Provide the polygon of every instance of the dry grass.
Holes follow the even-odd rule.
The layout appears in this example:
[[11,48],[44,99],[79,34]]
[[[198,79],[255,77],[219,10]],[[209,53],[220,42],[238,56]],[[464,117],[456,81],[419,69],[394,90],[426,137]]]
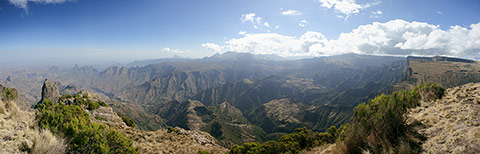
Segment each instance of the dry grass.
[[462,86],[451,88],[446,91],[446,96],[440,100],[432,102],[422,102],[421,106],[410,110],[409,121],[411,123],[415,121],[419,122],[424,126],[416,128],[419,133],[426,136],[427,140],[422,146],[425,153],[480,153],[480,104],[476,101],[480,99],[480,83],[475,84],[471,83]]
[[35,128],[34,113],[30,112],[26,112],[19,109],[16,105],[15,101],[4,102],[0,100],[0,110],[3,110],[3,112],[0,116],[0,153],[31,153],[35,154],[50,153],[64,153],[66,145],[64,143],[62,139],[59,139],[51,134],[49,131],[40,131]]
[[66,149],[66,147],[65,140],[61,138],[58,138],[51,133],[51,132],[47,130],[43,130],[41,131],[37,131],[33,137],[34,137],[33,145],[31,149],[31,153],[34,154],[60,154],[65,153]]

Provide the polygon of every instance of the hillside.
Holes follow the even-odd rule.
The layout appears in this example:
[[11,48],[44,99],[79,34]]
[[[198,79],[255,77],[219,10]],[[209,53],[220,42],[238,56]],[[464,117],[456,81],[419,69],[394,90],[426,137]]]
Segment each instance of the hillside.
[[[388,92],[393,84],[403,81],[406,75],[406,63],[404,58],[395,57],[348,54],[336,56],[291,60],[280,59],[266,56],[243,53],[228,52],[201,59],[159,60],[145,66],[125,67],[112,66],[104,70],[98,70],[92,67],[58,68],[13,71],[0,73],[0,77],[5,78],[5,85],[17,88],[31,106],[42,99],[38,92],[42,89],[40,85],[46,77],[57,82],[59,93],[64,94],[73,94],[81,90],[95,92],[109,104],[119,114],[130,117],[135,121],[140,129],[149,130],[178,126],[187,129],[209,132],[220,132],[213,130],[220,128],[221,133],[213,135],[225,145],[239,144],[252,141],[262,141],[279,138],[279,134],[293,132],[295,127],[305,126],[318,131],[324,130],[332,124],[338,126],[347,121],[351,114],[351,110],[354,106],[383,92]],[[254,119],[259,115],[270,111],[261,109],[263,104],[280,99],[288,99],[298,106],[306,106],[310,111],[296,118],[301,121],[287,121],[277,120],[278,116],[269,117],[273,124],[268,120]],[[221,112],[224,101],[228,103],[229,111],[235,112]],[[189,102],[197,102],[191,107]],[[230,121],[234,117],[235,122]]]
[[0,85],[0,153],[44,153],[61,154],[65,153],[66,147],[65,139],[55,136],[48,130],[39,128],[36,124],[35,120],[35,116],[33,112],[28,112],[18,107],[18,104],[22,102],[18,95],[17,91]]
[[480,83],[470,83],[463,85],[447,89],[444,96],[441,100],[431,101],[423,101],[420,106],[410,110],[409,116],[409,122],[413,124],[416,131],[425,136],[427,140],[422,145],[423,153],[480,153]]
[[[132,127],[125,122],[112,108],[104,105],[100,102],[105,102],[102,98],[94,93],[83,91],[73,95],[60,95],[54,83],[46,80],[42,89],[42,101],[36,105],[37,108],[35,113],[20,110],[16,104],[18,99],[16,90],[1,86],[0,107],[0,138],[2,141],[0,145],[0,153],[39,153],[94,152],[100,150],[110,150],[104,146],[117,146],[117,150],[121,150],[130,143],[142,153],[196,153],[199,151],[207,151],[215,153],[223,153],[227,150],[219,145],[215,138],[204,132],[185,130],[181,128],[163,129],[152,132],[143,131]],[[109,136],[108,143],[98,138],[105,135]],[[85,139],[90,142],[77,147],[77,142],[83,142]],[[50,99],[57,99],[58,103],[51,104]],[[90,136],[89,133],[108,133]],[[99,143],[103,146],[94,146],[89,144]],[[79,136],[75,135],[77,133],[84,134]],[[87,139],[81,136],[88,135]],[[72,131],[71,125],[75,126]],[[72,118],[77,120],[70,121]],[[58,116],[63,118],[54,118]],[[57,120],[65,120],[65,122]]]
[[439,56],[433,57],[416,57],[411,56],[407,57],[408,69],[409,67],[408,73],[407,80],[398,84],[394,86],[396,90],[411,89],[417,85],[428,82],[432,82],[437,83],[447,88],[458,86],[472,82],[480,82],[480,62],[472,60],[457,58],[443,57]]

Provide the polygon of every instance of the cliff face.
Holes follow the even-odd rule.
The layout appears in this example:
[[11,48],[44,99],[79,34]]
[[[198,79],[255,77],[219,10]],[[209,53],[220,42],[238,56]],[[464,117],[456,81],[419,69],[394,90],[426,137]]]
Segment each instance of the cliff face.
[[447,89],[444,97],[440,100],[429,102],[422,102],[420,106],[410,110],[409,118],[409,122],[416,125],[415,129],[421,134],[425,136],[428,139],[421,145],[425,153],[480,153],[480,83],[471,83],[465,85]]

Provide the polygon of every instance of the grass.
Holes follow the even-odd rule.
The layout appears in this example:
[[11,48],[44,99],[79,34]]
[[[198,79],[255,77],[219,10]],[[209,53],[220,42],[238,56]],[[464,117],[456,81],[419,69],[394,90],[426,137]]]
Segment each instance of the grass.
[[46,153],[55,154],[60,154],[65,153],[67,147],[64,139],[62,138],[58,138],[52,134],[49,130],[44,129],[40,131],[34,135],[34,141],[30,153],[37,154],[48,154]]

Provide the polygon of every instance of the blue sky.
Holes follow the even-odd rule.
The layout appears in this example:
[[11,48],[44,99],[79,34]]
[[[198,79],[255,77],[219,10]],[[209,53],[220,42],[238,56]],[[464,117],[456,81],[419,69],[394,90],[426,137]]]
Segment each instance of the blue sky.
[[174,55],[189,57],[204,57],[219,52],[232,51],[262,54],[276,54],[287,57],[296,56],[324,56],[347,53],[352,53],[383,55],[444,55],[480,59],[480,1],[428,0],[248,0],[109,0],[0,0],[0,51],[3,55],[0,60],[6,63],[10,63],[40,59],[48,61],[115,61],[122,62],[134,60],[170,57]]

